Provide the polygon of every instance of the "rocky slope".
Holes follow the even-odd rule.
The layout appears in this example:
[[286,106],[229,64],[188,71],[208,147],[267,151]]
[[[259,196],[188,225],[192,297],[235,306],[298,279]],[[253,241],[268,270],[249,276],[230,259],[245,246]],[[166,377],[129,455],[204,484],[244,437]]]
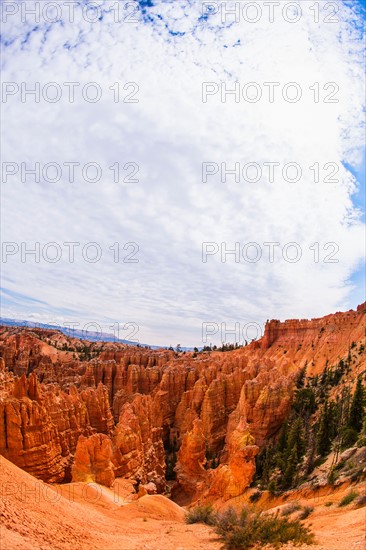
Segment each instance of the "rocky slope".
[[[176,353],[168,350],[152,350],[104,342],[90,343],[67,337],[57,331],[16,327],[0,327],[0,454],[29,473],[47,482],[64,482],[88,478],[110,485],[115,475],[130,478],[141,484],[154,483],[159,492],[164,491],[166,466],[175,467],[176,478],[172,493],[178,501],[187,502],[196,499],[198,493],[232,497],[242,493],[251,482],[255,471],[255,456],[263,445],[278,432],[291,407],[295,383],[301,369],[306,366],[308,375],[318,374],[348,355],[352,343],[366,347],[366,303],[352,311],[333,314],[320,319],[267,322],[263,339],[231,352]],[[353,357],[352,372],[356,375],[365,369],[365,353]]]
[[[184,522],[184,510],[175,503],[161,495],[147,495],[135,501],[131,483],[117,478],[112,489],[93,483],[77,482],[59,485],[43,483],[0,456],[0,534],[1,548],[15,550],[45,549],[50,550],[57,548],[65,550],[83,549],[108,550],[162,550],[219,550],[223,545],[211,527],[199,523],[188,525]],[[309,505],[313,510],[306,522],[315,534],[316,542],[314,546],[296,546],[297,550],[361,550],[364,546],[365,524],[365,508],[359,507],[354,502],[339,508],[340,501],[353,489],[363,494],[366,486],[350,487],[345,484],[335,490],[327,487],[320,492],[308,491],[298,492],[278,498],[263,493],[259,504],[265,509],[282,511],[293,503],[304,508]],[[240,506],[248,503],[252,490],[243,495],[227,501],[219,506]],[[293,550],[294,546],[288,543],[283,549]]]

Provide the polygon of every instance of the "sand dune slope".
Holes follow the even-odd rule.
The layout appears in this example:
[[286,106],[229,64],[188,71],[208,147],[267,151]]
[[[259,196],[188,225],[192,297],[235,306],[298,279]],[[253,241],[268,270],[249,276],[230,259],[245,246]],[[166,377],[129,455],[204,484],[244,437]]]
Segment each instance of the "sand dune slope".
[[62,487],[62,492],[56,487],[51,487],[34,478],[5,459],[0,456],[0,484],[1,488],[0,511],[1,516],[0,537],[0,550],[70,550],[88,549],[119,550],[162,550],[220,549],[220,545],[215,539],[215,535],[211,529],[202,525],[185,525],[184,520],[184,512],[182,508],[161,495],[145,496],[137,501],[126,504],[121,494],[117,499],[114,492],[100,486],[89,486],[78,484]]

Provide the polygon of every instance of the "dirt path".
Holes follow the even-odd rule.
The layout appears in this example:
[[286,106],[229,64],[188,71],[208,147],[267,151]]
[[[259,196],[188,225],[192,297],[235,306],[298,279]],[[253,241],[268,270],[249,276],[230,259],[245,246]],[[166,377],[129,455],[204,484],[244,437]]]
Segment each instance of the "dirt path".
[[[0,456],[0,486],[1,490],[0,509],[1,518],[0,535],[0,550],[129,550],[218,550],[222,547],[211,527],[200,524],[188,525],[184,522],[184,510],[172,501],[161,495],[146,496],[131,502],[132,485],[128,480],[117,480],[115,488],[109,489],[93,484],[74,483],[60,486],[51,486],[38,481]],[[340,500],[349,489],[344,488],[331,495],[325,495],[316,500],[298,498],[301,504],[314,506],[314,510],[306,522],[315,533],[317,544],[311,547],[305,546],[298,550],[365,550],[366,507],[355,509],[353,504],[341,509],[338,505]],[[284,549],[292,549],[293,545],[285,545]],[[331,500],[332,506],[324,505]],[[365,487],[359,486],[360,493]]]
[[221,546],[215,539],[215,535],[209,527],[202,525],[188,525],[184,523],[184,510],[168,499],[160,495],[146,496],[126,506],[128,486],[119,491],[117,499],[114,491],[98,486],[86,486],[82,484],[70,484],[61,488],[46,485],[15,466],[0,456],[0,486],[1,490],[0,509],[1,520],[0,533],[0,546],[1,550],[120,550],[208,550],[218,550]]

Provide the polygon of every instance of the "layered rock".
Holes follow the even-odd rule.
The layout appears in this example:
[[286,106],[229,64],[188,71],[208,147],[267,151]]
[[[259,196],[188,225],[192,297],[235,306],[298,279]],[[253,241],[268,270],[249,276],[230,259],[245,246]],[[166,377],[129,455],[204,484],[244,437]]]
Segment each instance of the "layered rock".
[[259,450],[258,446],[254,444],[254,437],[250,434],[249,427],[242,417],[239,423],[232,432],[228,432],[225,450],[226,457],[225,462],[214,469],[207,469],[206,455],[207,451],[207,441],[202,430],[202,422],[197,418],[193,423],[193,429],[184,436],[182,444],[178,454],[178,461],[176,466],[177,480],[172,489],[172,497],[183,505],[193,501],[218,499],[227,500],[243,493],[250,485],[253,480],[255,472],[255,457]]
[[282,322],[277,320],[267,321],[263,337],[260,341],[254,343],[255,350],[253,356],[270,358],[280,364],[285,361],[298,368],[308,365],[308,375],[319,374],[327,364],[332,364],[347,354],[351,342],[361,342],[365,337],[365,312],[366,308],[365,303],[358,306],[356,311],[352,310],[328,315],[322,318],[297,320],[293,319]]
[[72,468],[72,481],[79,482],[95,482],[110,487],[113,485],[115,478],[113,461],[113,452],[111,440],[107,435],[98,433],[88,437],[80,436],[77,444],[74,461]]
[[113,436],[114,458],[116,466],[116,476],[132,477],[141,483],[154,482],[162,492],[165,487],[165,455],[162,437],[161,419],[159,413],[154,406],[151,396],[137,394],[131,403],[126,403],[122,408],[119,420]]
[[248,425],[242,417],[239,423],[233,432],[228,432],[227,441],[227,451],[228,455],[227,464],[219,465],[218,468],[210,471],[209,484],[208,488],[205,493],[206,498],[209,497],[226,500],[240,495],[249,487],[253,480],[256,471],[255,462],[255,458],[260,448],[254,444],[255,439],[251,434]]
[[97,389],[91,388],[81,391],[80,396],[86,406],[88,413],[90,426],[98,432],[107,434],[111,432],[114,426],[114,422],[110,407],[107,387],[100,382],[98,383]]
[[12,383],[12,396],[0,398],[0,453],[18,466],[24,469],[33,475],[45,481],[57,482],[69,480],[70,467],[76,447],[78,439],[81,434],[90,435],[95,431],[94,425],[108,429],[113,421],[109,406],[105,387],[100,387],[96,390],[90,389],[87,399],[79,394],[76,388],[70,388],[70,393],[65,393],[56,385],[45,387],[37,381],[36,375],[32,373],[27,379],[25,375],[19,378],[15,377]]
[[244,419],[252,436],[253,436],[256,444],[261,446],[276,433],[289,413],[292,401],[295,384],[295,379],[294,375],[288,372],[285,375],[279,368],[273,367],[270,369],[261,371],[255,379],[245,381],[242,387],[239,401],[236,408],[231,415],[228,424],[228,432],[233,431],[243,417]]
[[35,401],[27,397],[23,397],[19,399],[11,398],[5,401],[0,400],[0,452],[4,457],[33,475],[48,482],[63,482],[65,469],[59,435],[56,427],[51,421],[47,409]]
[[206,461],[206,439],[202,430],[202,423],[197,417],[193,423],[193,428],[183,436],[182,444],[178,453],[178,461],[175,469],[177,476],[177,481],[172,489],[172,498],[183,503],[188,497],[188,501],[195,500],[201,492],[207,478],[207,470],[205,469]]
[[[231,352],[176,353],[168,350],[152,350],[105,342],[87,342],[65,336],[58,331],[4,326],[0,330],[0,453],[31,473],[47,481],[71,480],[71,468],[74,463],[75,475],[93,476],[111,483],[111,467],[116,475],[133,478],[142,484],[155,483],[158,491],[165,490],[165,451],[169,457],[178,450],[176,496],[191,500],[203,495],[233,495],[247,486],[253,476],[254,458],[258,448],[275,436],[289,411],[298,373],[306,365],[308,375],[320,374],[325,366],[335,364],[349,353],[352,341],[359,350],[366,343],[365,334],[366,305],[362,304],[357,310],[327,316],[322,319],[278,321],[268,321],[263,339]],[[351,359],[355,376],[364,369],[365,355],[360,351]]]

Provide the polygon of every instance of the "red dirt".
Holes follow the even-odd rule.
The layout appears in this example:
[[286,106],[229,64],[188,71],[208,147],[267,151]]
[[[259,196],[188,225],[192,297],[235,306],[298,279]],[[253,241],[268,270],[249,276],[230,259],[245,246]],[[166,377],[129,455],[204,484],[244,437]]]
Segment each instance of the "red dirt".
[[113,490],[93,484],[88,485],[80,483],[62,487],[62,492],[34,478],[5,459],[0,456],[0,478],[1,488],[0,511],[1,515],[0,542],[0,550],[83,550],[142,550],[190,550],[207,549],[218,550],[221,546],[215,539],[215,534],[209,527],[200,524],[188,525],[184,523],[184,510],[172,501],[160,495],[145,496],[134,502],[127,503],[126,498],[129,490],[119,491],[119,499],[115,497]]
[[[184,523],[184,509],[162,495],[145,496],[135,501],[131,500],[132,484],[128,481],[119,479],[111,490],[96,484],[75,483],[59,486],[50,486],[34,478],[0,456],[0,470],[1,492],[0,509],[1,513],[0,550],[73,550],[77,549],[114,550],[195,550],[202,549],[219,550],[221,546],[212,529],[202,524],[188,525]],[[366,507],[355,509],[353,503],[342,509],[337,505],[350,488],[345,486],[330,494],[325,494],[317,498],[306,498],[301,494],[295,494],[285,503],[272,499],[271,506],[284,506],[295,499],[303,505],[314,506],[314,511],[306,521],[316,535],[317,544],[311,547],[303,546],[300,550],[363,550],[365,545]],[[362,495],[366,489],[363,484],[355,489]],[[224,505],[238,504],[246,499],[235,500]],[[326,507],[325,502],[333,502],[332,507]],[[265,508],[270,505],[265,498]],[[293,545],[285,545],[289,550]]]

